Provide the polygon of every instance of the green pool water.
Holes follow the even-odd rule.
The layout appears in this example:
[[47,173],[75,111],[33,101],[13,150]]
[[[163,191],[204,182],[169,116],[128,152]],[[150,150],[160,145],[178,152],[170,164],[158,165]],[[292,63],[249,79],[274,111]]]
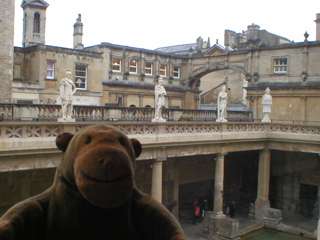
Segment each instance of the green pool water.
[[285,233],[272,230],[268,229],[263,229],[256,231],[249,234],[245,236],[241,237],[241,240],[305,240],[306,238],[301,237]]

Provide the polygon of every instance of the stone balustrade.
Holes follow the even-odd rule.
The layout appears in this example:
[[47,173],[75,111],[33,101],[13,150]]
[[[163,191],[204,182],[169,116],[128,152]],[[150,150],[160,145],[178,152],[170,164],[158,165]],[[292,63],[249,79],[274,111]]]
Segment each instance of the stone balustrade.
[[[256,150],[268,148],[274,150],[300,151],[318,153],[320,152],[320,126],[312,126],[285,124],[259,123],[248,122],[244,123],[237,122],[233,123],[197,122],[168,122],[164,123],[140,122],[134,122],[107,122],[117,127],[130,137],[134,137],[141,141],[143,148],[143,152],[138,160],[155,159],[161,157],[174,157],[191,155],[210,154],[215,154],[223,152],[230,152]],[[24,169],[43,168],[55,166],[58,164],[61,154],[55,145],[55,139],[58,134],[63,131],[76,132],[88,125],[97,124],[97,122],[77,122],[73,123],[43,122],[34,122],[21,121],[17,122],[0,122],[0,171],[11,171],[17,169]]]
[[[73,111],[75,117],[77,121],[101,121],[105,120],[112,121],[150,121],[154,116],[154,108],[118,107],[96,106],[85,106],[75,105]],[[60,105],[52,104],[26,104],[4,103],[0,103],[0,114],[2,111],[4,120],[27,120],[31,121],[33,120],[42,121],[55,120],[62,116],[62,110]],[[216,111],[210,110],[186,109],[164,109],[161,116],[169,121],[177,121],[185,116],[189,116],[184,120],[195,121],[214,121],[216,118]],[[249,121],[251,120],[249,111],[228,111],[228,121]]]

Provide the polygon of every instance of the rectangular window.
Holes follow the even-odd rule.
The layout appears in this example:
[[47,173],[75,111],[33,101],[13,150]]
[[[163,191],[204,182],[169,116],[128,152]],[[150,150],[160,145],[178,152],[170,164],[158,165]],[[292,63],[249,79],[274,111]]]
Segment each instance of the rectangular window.
[[148,75],[152,75],[152,63],[146,63],[145,66],[145,74]]
[[277,58],[279,59],[274,59],[274,73],[286,73],[287,71],[287,58]]
[[137,69],[138,61],[134,59],[131,59],[130,61],[129,68],[129,72],[132,73],[137,73]]
[[16,79],[20,79],[21,77],[21,65],[19,64],[15,64],[14,67],[14,78]]
[[116,72],[121,72],[121,59],[118,58],[114,58],[112,64],[112,70]]
[[160,64],[159,70],[159,74],[160,76],[164,76],[165,78],[166,74],[166,65]]
[[173,77],[176,78],[180,78],[180,67],[174,66],[173,71]]
[[55,64],[54,61],[47,61],[47,78],[50,79],[54,79],[55,76],[54,75]]
[[81,64],[76,64],[75,75],[75,84],[78,90],[79,89],[87,89],[87,65]]

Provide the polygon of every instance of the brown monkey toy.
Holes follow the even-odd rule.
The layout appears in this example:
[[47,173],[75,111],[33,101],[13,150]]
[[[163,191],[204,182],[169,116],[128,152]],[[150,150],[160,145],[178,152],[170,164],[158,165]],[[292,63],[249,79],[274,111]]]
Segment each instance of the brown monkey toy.
[[61,163],[57,169],[53,185],[43,193],[25,200],[13,206],[0,219],[0,240],[139,240],[185,240],[182,229],[172,214],[162,205],[147,195],[141,192],[136,186],[134,178],[135,159],[141,154],[142,148],[140,142],[135,139],[130,139],[121,131],[113,126],[103,125],[93,125],[82,129],[77,134],[67,133],[60,133],[56,140],[57,147],[64,153]]

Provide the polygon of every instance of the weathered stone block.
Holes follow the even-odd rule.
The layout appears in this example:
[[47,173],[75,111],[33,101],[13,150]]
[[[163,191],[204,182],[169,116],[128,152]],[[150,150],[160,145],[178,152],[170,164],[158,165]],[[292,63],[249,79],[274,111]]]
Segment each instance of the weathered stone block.
[[227,239],[240,239],[239,222],[239,220],[231,218],[226,217],[224,218],[219,218],[217,221],[217,233],[218,235],[226,238]]
[[278,209],[272,208],[267,208],[265,214],[264,218],[263,216],[262,219],[263,221],[271,224],[279,224],[282,220],[282,211]]

